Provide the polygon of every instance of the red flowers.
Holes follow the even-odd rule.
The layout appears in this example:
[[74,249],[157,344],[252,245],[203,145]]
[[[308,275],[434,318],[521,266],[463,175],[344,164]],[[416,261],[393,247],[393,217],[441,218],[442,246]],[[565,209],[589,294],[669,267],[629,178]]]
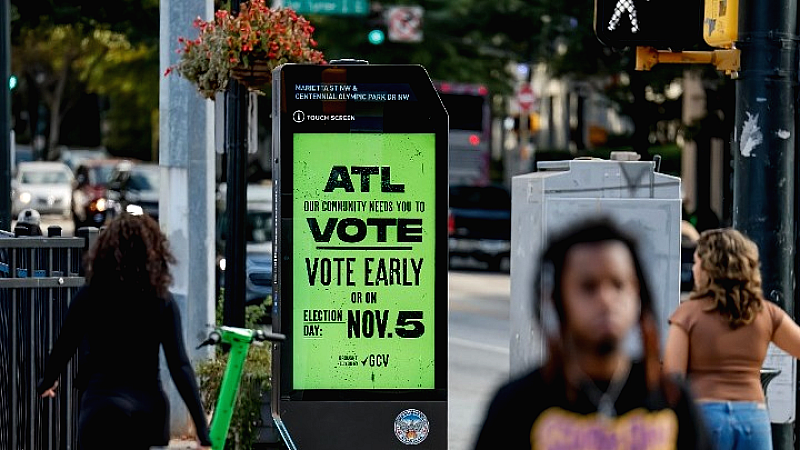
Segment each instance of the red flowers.
[[240,65],[248,68],[256,61],[266,61],[270,69],[285,63],[306,63],[325,64],[323,52],[316,50],[317,41],[312,38],[314,28],[305,18],[288,8],[269,8],[263,0],[249,0],[242,3],[239,13],[235,15],[226,10],[217,10],[211,22],[196,18],[192,25],[200,31],[196,39],[178,38],[180,61],[166,70],[165,75],[175,72],[196,84],[203,95],[212,99],[216,92],[226,87],[233,67]]

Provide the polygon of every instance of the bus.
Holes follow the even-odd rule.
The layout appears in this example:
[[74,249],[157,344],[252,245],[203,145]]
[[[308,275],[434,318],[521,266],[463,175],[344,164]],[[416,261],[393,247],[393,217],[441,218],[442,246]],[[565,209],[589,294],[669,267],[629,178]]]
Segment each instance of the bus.
[[491,144],[491,111],[488,88],[480,84],[433,81],[449,117],[449,185],[481,186],[490,184]]

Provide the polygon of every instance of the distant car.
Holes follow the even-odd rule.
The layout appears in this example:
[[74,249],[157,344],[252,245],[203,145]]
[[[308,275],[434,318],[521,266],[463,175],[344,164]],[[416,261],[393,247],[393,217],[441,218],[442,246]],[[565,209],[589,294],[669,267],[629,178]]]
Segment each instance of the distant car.
[[64,162],[71,170],[76,171],[78,166],[85,161],[91,160],[106,159],[110,158],[109,153],[103,148],[72,148],[62,147],[60,150],[60,160]]
[[146,213],[158,221],[160,167],[157,163],[124,161],[116,165],[113,170],[107,186],[107,193],[108,209],[112,216],[118,215],[125,211],[131,214],[141,214]]
[[66,164],[59,162],[31,161],[31,162],[18,162],[15,176],[11,182],[12,200],[11,211],[13,216],[17,216],[21,210],[28,208],[35,209],[41,214],[59,214],[67,219],[71,214],[73,173]]
[[485,186],[453,185],[449,190],[448,244],[450,256],[471,257],[489,264],[489,270],[502,270],[510,260],[511,214],[511,196],[508,189],[500,185]]
[[[267,313],[271,317],[272,295],[273,263],[272,242],[274,230],[272,195],[272,184],[249,184],[247,188],[247,205],[245,226],[246,248],[245,264],[246,272],[245,280],[246,294],[246,305],[259,304],[264,301],[268,301]],[[226,201],[226,186],[223,182],[218,189],[217,251],[219,283],[223,287],[226,264],[224,259],[227,229],[227,216],[225,211]]]
[[75,170],[75,181],[72,196],[72,216],[75,230],[82,227],[90,226],[100,228],[105,224],[108,206],[106,188],[116,165],[125,160],[118,159],[99,159],[95,160],[83,160]]

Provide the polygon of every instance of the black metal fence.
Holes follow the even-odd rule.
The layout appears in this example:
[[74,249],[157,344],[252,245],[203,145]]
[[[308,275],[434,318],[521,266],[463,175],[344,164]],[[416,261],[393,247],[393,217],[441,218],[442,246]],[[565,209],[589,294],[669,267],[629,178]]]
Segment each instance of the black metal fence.
[[77,450],[78,391],[73,381],[76,377],[79,361],[75,358],[66,371],[69,376],[62,376],[55,399],[40,399],[36,392],[36,386],[44,368],[44,362],[58,334],[73,296],[84,283],[81,265],[83,253],[94,236],[74,237],[15,237],[8,232],[0,231],[0,450]]

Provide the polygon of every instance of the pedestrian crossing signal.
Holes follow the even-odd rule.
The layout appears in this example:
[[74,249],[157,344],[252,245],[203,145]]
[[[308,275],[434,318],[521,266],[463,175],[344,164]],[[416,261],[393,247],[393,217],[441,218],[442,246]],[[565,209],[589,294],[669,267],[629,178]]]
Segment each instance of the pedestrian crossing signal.
[[663,50],[671,50],[676,51],[704,47],[703,32],[703,12],[704,5],[702,0],[595,0],[594,30],[597,37],[604,45],[618,49],[639,46],[648,46]]

